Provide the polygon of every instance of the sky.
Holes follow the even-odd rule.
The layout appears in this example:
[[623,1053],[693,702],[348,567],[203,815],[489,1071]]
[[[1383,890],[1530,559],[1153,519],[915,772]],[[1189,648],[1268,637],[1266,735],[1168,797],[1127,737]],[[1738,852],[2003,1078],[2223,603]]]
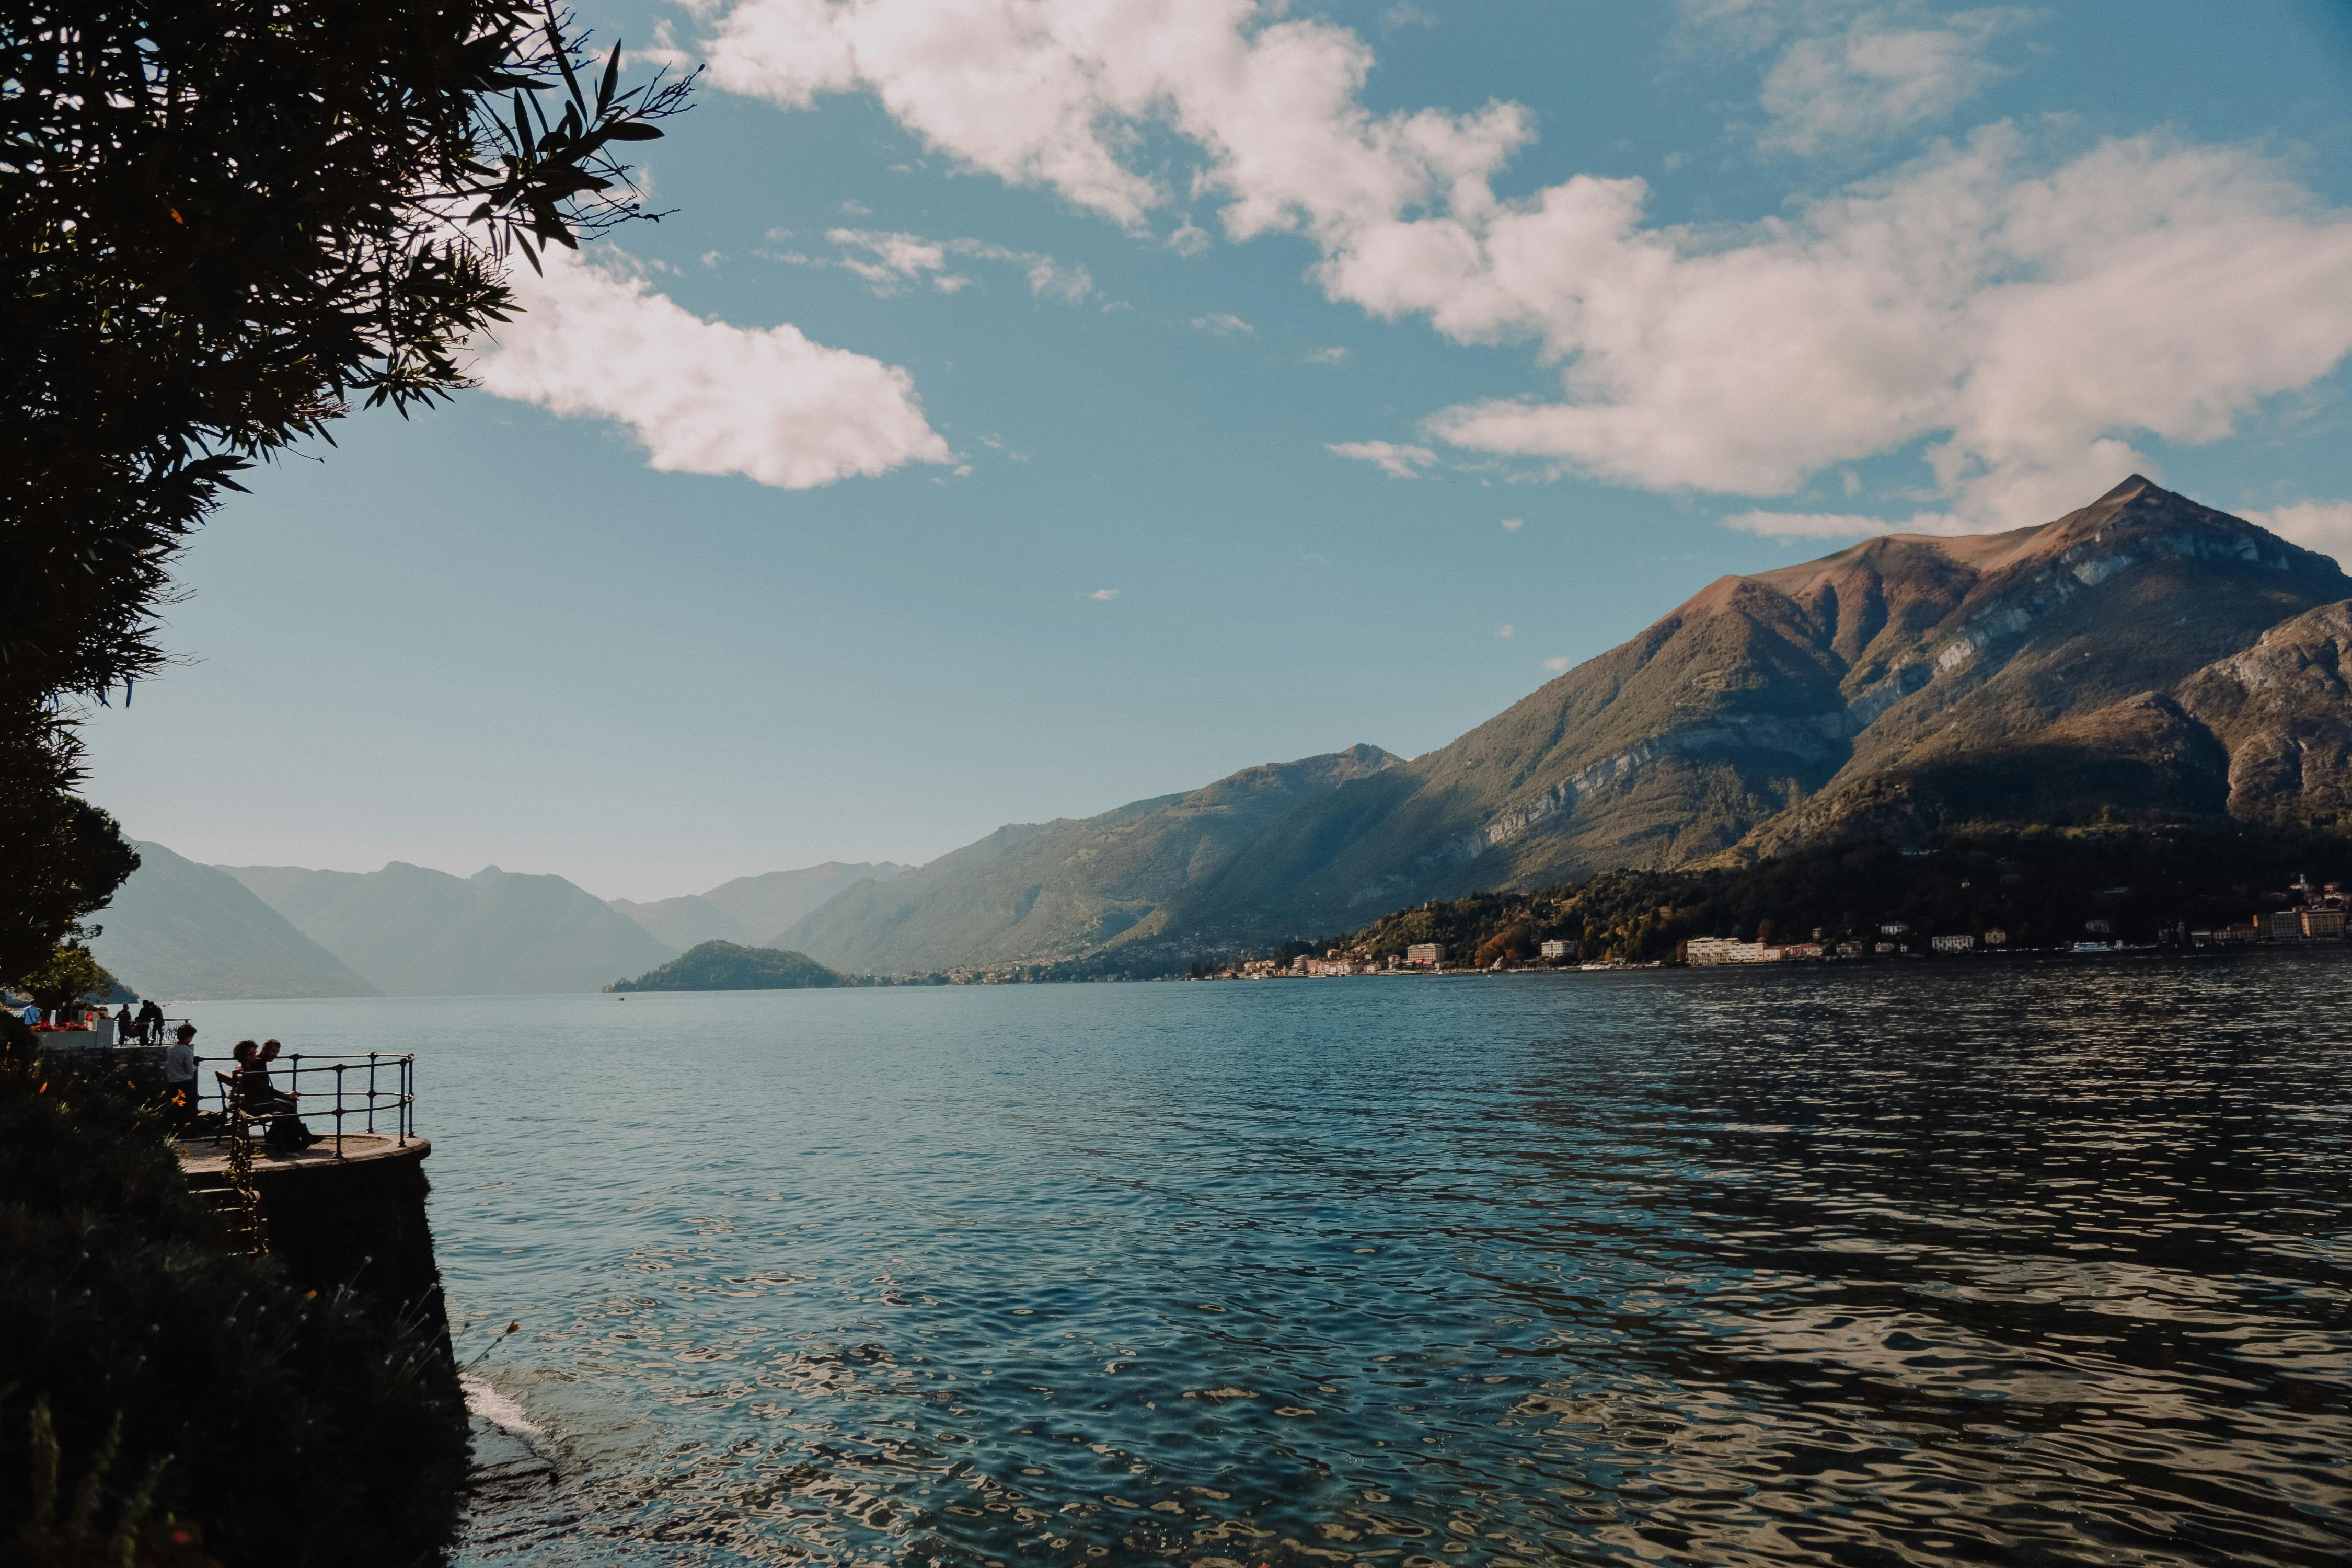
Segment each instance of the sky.
[[1714,579],[1821,555],[1874,531],[1978,532],[2047,521],[2137,472],[2335,554],[2352,550],[2352,6],[2332,0],[1948,7],[1827,0],[1274,5],[1228,0],[582,0],[579,19],[644,72],[703,68],[696,108],[643,151],[656,223],[632,225],[517,283],[526,313],[475,347],[478,387],[425,416],[354,415],[325,443],[254,474],[186,552],[165,637],[181,663],[89,720],[90,795],[140,837],[208,863],[558,872],[603,897],[656,899],[824,859],[925,861],[1010,822],[1075,816],[1365,741],[1409,756],[1439,746],[1669,611]]

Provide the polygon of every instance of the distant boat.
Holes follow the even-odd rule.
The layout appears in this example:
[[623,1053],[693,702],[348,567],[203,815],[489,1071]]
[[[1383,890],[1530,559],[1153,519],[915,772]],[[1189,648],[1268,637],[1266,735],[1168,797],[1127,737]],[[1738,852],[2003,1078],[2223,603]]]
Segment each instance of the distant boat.
[[2077,953],[2103,953],[2116,951],[2116,944],[2093,942],[2078,942],[2074,943],[2071,951]]

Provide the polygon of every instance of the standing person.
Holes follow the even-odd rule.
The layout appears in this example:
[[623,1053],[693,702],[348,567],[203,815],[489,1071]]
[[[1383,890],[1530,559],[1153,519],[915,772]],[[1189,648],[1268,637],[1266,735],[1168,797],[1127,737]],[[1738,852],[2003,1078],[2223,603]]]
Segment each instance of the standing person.
[[23,1010],[21,1016],[23,1022],[29,1026],[37,1026],[43,1023],[43,1010],[36,1004],[28,1004]]
[[153,999],[150,998],[142,1002],[139,1014],[142,1041],[160,1045],[163,1040],[165,1019],[163,1010]]
[[112,1021],[112,1026],[116,1046],[129,1045],[133,1039],[135,1026],[132,1011],[126,1002],[121,1005]]
[[163,1074],[172,1120],[176,1128],[185,1128],[195,1115],[198,1091],[197,1058],[192,1044],[197,1032],[194,1025],[184,1023],[175,1030],[175,1041],[165,1053]]

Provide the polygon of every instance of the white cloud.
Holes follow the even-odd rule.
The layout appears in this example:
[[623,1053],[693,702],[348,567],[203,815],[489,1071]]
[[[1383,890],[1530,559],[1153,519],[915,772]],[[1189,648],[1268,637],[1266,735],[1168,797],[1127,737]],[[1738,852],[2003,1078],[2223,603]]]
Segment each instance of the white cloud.
[[1222,336],[1255,335],[1256,330],[1253,324],[1235,315],[1226,312],[1213,312],[1192,320],[1190,324],[1196,328]]
[[1501,527],[1507,531],[1517,531],[1524,526],[1524,519],[1511,518],[1501,520]]
[[[2352,222],[2251,153],[2152,137],[2061,147],[2069,131],[1995,126],[1883,175],[1752,226],[1704,227],[1648,222],[1645,182],[1581,175],[1507,200],[1492,188],[1534,126],[1519,105],[1373,113],[1361,100],[1373,52],[1348,28],[1234,0],[742,0],[719,18],[708,45],[713,85],[797,106],[825,91],[868,90],[931,146],[965,166],[1047,189],[1137,231],[1173,195],[1139,164],[1159,129],[1198,150],[1183,198],[1215,203],[1228,239],[1297,233],[1319,252],[1311,276],[1327,295],[1387,319],[1419,315],[1459,342],[1526,342],[1562,376],[1559,402],[1487,402],[1439,411],[1427,426],[1435,439],[1633,486],[1750,496],[1791,495],[1822,469],[1879,455],[1924,449],[1937,496],[1968,528],[2044,521],[2151,463],[2132,443],[2145,432],[2178,444],[2216,440],[2266,396],[2311,384],[2352,351]],[[1905,8],[1707,0],[1712,25],[1751,27],[1757,49],[1785,45],[1791,16],[1850,18],[1832,66],[1873,87],[1881,120],[1937,113],[1977,57],[1859,38],[1961,28]]]
[[1555,657],[1542,660],[1542,668],[1557,673],[1568,669],[1573,662],[1567,657]]
[[1511,624],[1506,623],[1499,627],[1496,635],[1499,638],[1507,640],[1515,637],[1515,628]]
[[1415,479],[1421,476],[1416,470],[1433,466],[1438,461],[1435,452],[1425,447],[1376,440],[1329,444],[1327,449],[1341,457],[1374,464],[1394,479]]
[[783,489],[809,489],[857,475],[877,475],[907,464],[952,461],[947,443],[927,424],[909,372],[866,356],[814,343],[792,324],[747,329],[694,316],[627,269],[625,258],[593,263],[551,247],[543,277],[518,268],[512,280],[523,312],[480,343],[473,372],[488,392],[563,415],[609,417],[628,426],[657,470],[739,475]]
[[1309,348],[1305,357],[1311,363],[1328,365],[1338,365],[1348,358],[1349,351],[1344,346]]
[[827,264],[796,253],[778,258],[803,265],[836,265],[867,280],[877,294],[888,297],[903,283],[927,279],[938,289],[952,294],[973,282],[970,277],[950,271],[950,257],[1013,264],[1023,268],[1034,296],[1076,304],[1093,294],[1095,284],[1084,265],[1066,265],[1043,253],[1021,251],[971,237],[935,240],[907,233],[836,228],[827,232],[827,241],[846,253]]
[[2265,510],[2243,512],[2238,515],[2295,543],[2336,558],[2340,562],[2352,560],[2352,500],[2314,500],[2294,503]]
[[879,294],[889,295],[901,282],[945,273],[948,264],[945,245],[910,234],[835,228],[827,232],[827,240],[838,248],[854,252],[838,258],[835,264],[866,279]]
[[1785,9],[1800,34],[1788,41],[1762,80],[1759,102],[1769,119],[1759,142],[1766,149],[1807,157],[1841,145],[1868,143],[1943,119],[2008,73],[1986,54],[1995,37],[2032,20],[2032,13],[2016,7],[1997,7],[1950,14],[1930,21],[1918,5],[1852,7],[1817,5]]
[[1120,591],[1116,588],[1101,588],[1083,595],[1088,600],[1107,603],[1118,597]]

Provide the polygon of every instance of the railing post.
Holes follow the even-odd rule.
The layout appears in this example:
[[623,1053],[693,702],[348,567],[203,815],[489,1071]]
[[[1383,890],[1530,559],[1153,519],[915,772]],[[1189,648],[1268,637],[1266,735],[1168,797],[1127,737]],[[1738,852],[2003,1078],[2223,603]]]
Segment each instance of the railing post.
[[367,1129],[372,1134],[374,1130],[373,1111],[377,1087],[376,1073],[377,1053],[371,1051],[368,1055],[368,1086]]
[[335,1152],[338,1159],[342,1158],[342,1122],[344,1115],[343,1077],[347,1064],[338,1061],[334,1066],[335,1079]]

